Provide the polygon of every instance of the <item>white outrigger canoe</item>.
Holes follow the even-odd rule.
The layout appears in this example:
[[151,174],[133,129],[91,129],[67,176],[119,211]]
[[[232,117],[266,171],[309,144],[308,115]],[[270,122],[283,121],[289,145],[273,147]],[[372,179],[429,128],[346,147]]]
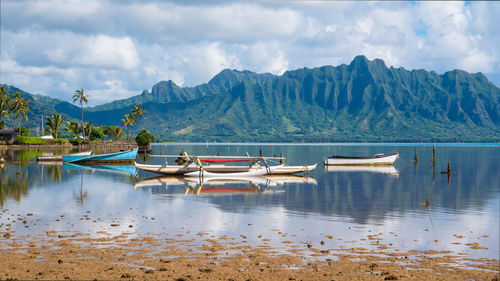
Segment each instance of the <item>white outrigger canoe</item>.
[[347,166],[352,165],[366,165],[370,166],[385,165],[392,165],[399,156],[399,152],[387,155],[383,154],[378,154],[371,156],[339,156],[335,155],[324,159],[324,165],[343,165]]
[[[194,161],[201,161],[207,163],[216,163],[203,165],[203,170],[210,173],[244,173],[258,171],[265,167],[258,164],[259,161],[274,160],[282,160],[285,158],[271,157],[229,156],[201,156],[193,157],[174,155],[151,155],[148,157],[182,158],[188,160],[187,162],[181,165],[175,164],[150,164],[143,164],[135,162],[133,163],[138,169],[150,172],[167,175],[185,175],[192,172],[196,172],[200,170],[201,162],[197,165]],[[294,166],[281,165],[277,166],[266,174],[279,175],[301,173],[307,173],[312,171],[316,168],[317,164],[312,165]],[[250,162],[250,165],[231,165],[217,164],[217,163],[238,162],[246,162]]]

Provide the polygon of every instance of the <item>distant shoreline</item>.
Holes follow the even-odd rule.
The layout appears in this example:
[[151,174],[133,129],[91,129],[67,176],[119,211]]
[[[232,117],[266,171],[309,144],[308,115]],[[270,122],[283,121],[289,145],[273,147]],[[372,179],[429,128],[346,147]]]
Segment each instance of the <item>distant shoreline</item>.
[[0,150],[49,150],[72,149],[79,149],[84,150],[88,149],[111,150],[117,150],[132,149],[138,146],[136,141],[99,141],[97,142],[93,142],[86,144],[74,145],[70,143],[58,144],[4,144],[6,143],[0,144]]

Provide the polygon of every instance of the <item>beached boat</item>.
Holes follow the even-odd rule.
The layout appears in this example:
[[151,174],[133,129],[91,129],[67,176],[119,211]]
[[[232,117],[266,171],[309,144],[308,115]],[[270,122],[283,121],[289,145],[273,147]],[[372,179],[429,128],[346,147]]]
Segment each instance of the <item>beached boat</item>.
[[[176,164],[153,164],[144,164],[133,162],[138,169],[150,172],[167,175],[181,175],[199,170],[202,162],[203,162],[203,169],[208,172],[219,173],[230,173],[249,172],[257,170],[263,167],[257,163],[261,161],[277,160],[282,161],[285,159],[281,157],[262,157],[240,156],[199,156],[193,157],[174,155],[150,155],[150,157],[176,158]],[[311,172],[316,168],[317,164],[311,165],[296,166],[280,165],[278,166],[269,173],[274,175],[287,174],[306,173]],[[249,165],[230,165],[235,162],[249,162]],[[199,159],[200,163],[196,164]]]
[[384,165],[392,165],[399,156],[399,152],[387,155],[383,154],[378,154],[371,156],[341,156],[335,155],[324,159],[324,164],[327,165],[367,165],[371,166]]
[[[63,161],[63,155],[53,155],[51,152],[50,154],[46,154],[38,155],[36,159],[39,162],[46,162],[59,161]],[[92,152],[93,151],[83,151],[85,152],[81,152],[69,154],[66,156],[90,156]]]
[[129,163],[133,162],[136,157],[137,152],[139,148],[135,148],[135,149],[113,153],[93,155],[63,155],[62,160],[68,163],[104,163]]

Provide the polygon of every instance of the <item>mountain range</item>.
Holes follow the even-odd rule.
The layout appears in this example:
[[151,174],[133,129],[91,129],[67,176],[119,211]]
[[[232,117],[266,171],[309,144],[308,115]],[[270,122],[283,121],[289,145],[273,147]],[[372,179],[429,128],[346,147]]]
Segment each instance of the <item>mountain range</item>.
[[[137,96],[84,109],[85,120],[91,120],[93,124],[119,125],[124,114],[129,113],[134,104],[141,104],[148,112],[145,119],[141,119],[139,127],[144,127],[159,139],[166,141],[230,141],[253,142],[267,141],[298,142],[412,142],[458,141],[500,142],[500,90],[481,73],[468,73],[459,69],[439,74],[432,71],[387,67],[381,59],[369,60],[363,56],[356,56],[350,64],[300,69],[286,72],[282,75],[260,74],[248,71],[223,70],[206,83],[193,87],[180,87],[172,81],[162,81]],[[33,113],[29,115],[29,128],[39,126],[42,114],[47,117],[54,112],[61,113],[67,119],[80,119],[80,108],[68,102],[39,95],[32,95],[10,85],[9,92],[21,91],[22,95],[31,98],[30,107]]]

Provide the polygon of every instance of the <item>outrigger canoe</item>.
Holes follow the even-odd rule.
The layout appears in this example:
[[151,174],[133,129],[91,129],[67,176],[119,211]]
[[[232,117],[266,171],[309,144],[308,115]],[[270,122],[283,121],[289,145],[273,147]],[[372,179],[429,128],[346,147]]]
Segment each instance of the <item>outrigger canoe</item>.
[[[168,164],[166,160],[164,164],[143,164],[135,162],[133,163],[138,169],[150,172],[167,175],[183,175],[187,173],[199,171],[202,162],[206,163],[203,167],[204,170],[208,172],[219,173],[232,173],[249,172],[257,170],[263,167],[257,163],[263,160],[266,164],[268,160],[280,160],[281,163],[285,158],[279,157],[262,157],[240,156],[194,156],[190,157],[186,155],[151,155],[148,157],[176,158],[176,164]],[[279,175],[301,173],[307,173],[312,171],[316,168],[317,164],[312,165],[294,166],[280,165],[267,174]],[[235,162],[249,162],[249,165],[230,165]],[[198,166],[194,161],[199,161]]]
[[392,165],[399,156],[399,152],[387,155],[383,154],[378,154],[371,156],[341,156],[335,155],[324,159],[324,165],[366,165],[370,166],[385,165]]

